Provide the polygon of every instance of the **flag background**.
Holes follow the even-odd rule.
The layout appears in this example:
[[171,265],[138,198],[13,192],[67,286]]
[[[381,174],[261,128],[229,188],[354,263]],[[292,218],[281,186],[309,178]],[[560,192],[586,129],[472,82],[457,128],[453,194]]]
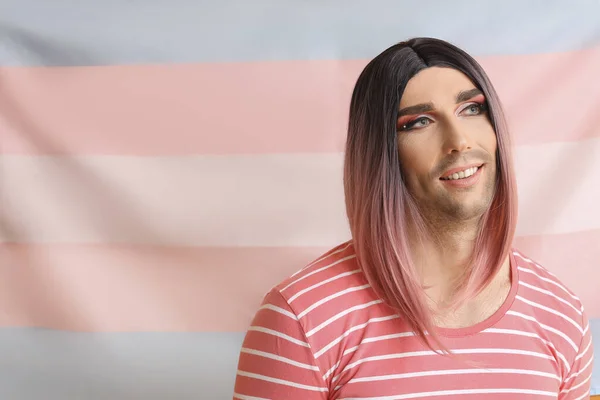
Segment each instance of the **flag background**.
[[[600,27],[599,0],[562,0],[489,2],[414,0],[277,1],[273,0],[169,1],[3,0],[0,9],[0,397],[14,399],[231,399],[239,348],[245,330],[264,293],[276,283],[349,236],[344,210],[341,171],[349,97],[354,83],[368,60],[393,43],[415,36],[434,36],[453,42],[473,54],[488,72],[504,103],[515,143],[520,213],[516,247],[552,271],[584,301],[600,351]],[[600,357],[598,353],[592,392],[600,395]]]

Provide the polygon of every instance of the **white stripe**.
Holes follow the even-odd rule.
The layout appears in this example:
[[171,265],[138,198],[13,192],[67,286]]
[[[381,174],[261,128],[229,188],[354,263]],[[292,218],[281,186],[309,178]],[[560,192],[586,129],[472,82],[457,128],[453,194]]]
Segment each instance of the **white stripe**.
[[336,250],[332,251],[325,255],[319,258],[297,271],[292,274],[291,277],[293,277],[304,271],[309,268],[318,263],[328,258],[345,251],[346,250],[352,245],[352,242],[350,241],[343,247]]
[[306,315],[313,310],[326,303],[334,299],[349,293],[357,291],[363,290],[370,287],[369,283],[361,286],[351,287],[333,294],[322,299],[314,303],[303,311],[299,313],[298,318],[302,318]]
[[260,397],[244,395],[239,393],[234,393],[233,395],[234,399],[247,400],[268,400],[270,399]]
[[538,321],[533,317],[517,312],[510,310],[505,314],[516,316],[536,323],[545,330],[546,330],[560,336],[568,342],[572,346],[573,350],[577,352],[577,346],[567,335],[560,331],[552,327],[546,325]]
[[350,259],[356,258],[356,255],[350,255],[336,261],[323,267],[317,269],[308,273],[307,274],[302,276],[290,283],[282,289],[281,288],[281,292],[285,291],[287,289],[298,282],[306,278],[315,274],[323,271],[327,269],[343,262]]
[[[332,382],[334,382],[340,378],[343,373],[357,366],[366,362],[415,357],[438,355],[439,353],[429,350],[422,351],[418,351],[402,353],[395,353],[383,355],[368,357],[361,359],[347,365],[338,375],[333,378]],[[459,354],[507,354],[526,355],[551,360],[553,360],[553,357],[549,355],[541,353],[529,351],[513,349],[489,348],[476,348],[474,349],[459,349],[451,350],[452,353]]]
[[288,302],[291,303],[296,299],[302,295],[316,288],[344,277],[352,275],[360,272],[362,270],[359,269],[343,273],[322,281],[304,289],[298,292],[289,299]]
[[315,371],[319,372],[319,370],[316,366],[303,363],[284,357],[274,354],[258,350],[247,348],[242,347],[241,352],[275,360],[278,361],[301,368]]
[[265,304],[259,308],[259,310],[266,309],[274,311],[286,316],[292,319],[297,320],[299,319],[294,314],[289,311],[274,305],[269,304]]
[[248,331],[255,331],[264,333],[279,337],[292,343],[298,344],[298,345],[309,348],[309,344],[303,341],[297,339],[285,334],[272,329],[262,327],[258,326],[252,326],[248,328]]
[[468,394],[526,394],[546,396],[556,398],[556,392],[551,392],[536,390],[512,388],[491,388],[489,389],[468,389],[448,390],[427,392],[413,393],[408,394],[387,396],[369,397],[353,397],[341,398],[337,400],[399,400],[417,398],[423,398],[439,396],[465,395]]
[[490,369],[467,369],[445,370],[425,371],[397,374],[376,376],[372,376],[349,379],[348,384],[352,383],[363,382],[379,381],[411,378],[431,376],[457,375],[472,374],[510,374],[531,375],[551,378],[560,381],[560,378],[556,374],[546,373],[538,371],[521,369],[511,369],[494,368]]
[[346,331],[340,336],[331,342],[315,353],[315,357],[318,358],[328,350],[340,342],[346,337],[350,335],[351,333],[364,328],[368,325],[372,323],[381,322],[393,319],[399,318],[399,315],[390,315],[390,316],[371,318],[366,322],[362,324],[354,326]]
[[590,398],[590,396],[589,391],[588,393],[584,393],[582,396],[578,397],[575,399],[573,400],[582,400],[586,399],[589,400]]
[[341,360],[340,360],[332,366],[323,376],[323,380],[327,380],[328,377],[338,368],[341,363]]
[[556,279],[556,281],[560,281],[560,279],[551,271],[540,264],[534,260],[529,258],[522,254],[517,255],[522,259],[526,261],[534,266],[539,270],[547,274]]
[[519,284],[523,286],[527,287],[538,292],[543,293],[550,296],[567,305],[573,309],[578,315],[582,315],[582,312],[576,307],[572,304],[566,300],[558,296],[551,292],[551,291],[539,288],[535,286],[519,280]]
[[[2,231],[0,241],[8,242],[117,243],[204,246],[334,247],[351,238],[345,207],[343,184],[343,152],[311,153],[165,156],[63,155],[1,155],[0,160],[0,198],[5,224],[17,228]],[[600,165],[600,137],[587,140],[516,146],[515,156],[518,186],[527,189],[519,193],[520,217],[516,232],[518,236],[572,233],[600,228],[600,213],[596,212],[600,199],[600,191],[596,190]],[[540,176],[548,176],[547,169],[552,171],[553,185],[539,185]],[[556,160],[569,158],[569,168],[556,168]],[[580,181],[589,184],[573,186],[571,173],[575,170]]]
[[410,337],[416,335],[412,332],[401,332],[403,333],[392,334],[373,337],[363,339],[358,345],[348,349],[344,351],[343,355],[346,355],[357,350],[362,344],[375,342],[392,339],[404,337]]
[[519,270],[523,272],[529,273],[534,275],[540,279],[556,286],[562,290],[576,301],[580,302],[579,298],[575,295],[573,294],[566,288],[563,285],[556,281],[545,277],[540,276],[539,274],[532,270],[524,267],[519,266],[518,269]]
[[585,372],[590,365],[592,365],[592,363],[594,360],[593,356],[592,358],[591,356],[590,358],[586,364],[582,368],[575,372],[566,379],[565,378],[565,382],[566,382],[580,375]]
[[559,351],[558,351],[553,343],[544,339],[535,333],[517,330],[507,329],[492,328],[488,328],[481,332],[495,333],[504,334],[510,334],[535,338],[539,339],[543,343],[551,348],[557,355],[561,360],[565,369],[569,374],[570,368],[569,363],[565,356]]
[[582,358],[583,358],[583,356],[587,354],[587,353],[591,347],[592,343],[591,339],[588,344],[584,350],[584,351],[579,354],[575,359],[576,361]]
[[558,279],[555,274],[554,274],[549,270],[539,264],[539,263],[532,259],[517,251],[512,253],[515,255],[528,263],[529,263],[533,265],[540,270],[557,279],[558,281]]
[[344,316],[355,311],[367,308],[373,305],[379,304],[383,302],[382,300],[376,300],[368,303],[361,304],[347,309],[337,314],[330,318],[311,330],[307,332],[306,337],[310,337],[319,331],[327,326],[331,323]]
[[280,384],[287,386],[294,387],[307,390],[321,392],[326,392],[329,390],[326,388],[313,386],[301,384],[281,379],[271,377],[259,374],[252,373],[240,370],[238,370],[237,375],[251,378],[264,381]]
[[569,317],[555,310],[540,304],[524,298],[517,294],[516,298],[521,301],[529,305],[534,307],[545,311],[560,317],[566,321],[570,323],[581,333],[583,333],[583,329],[579,324]]
[[589,382],[591,378],[591,371],[590,373],[585,380],[582,381],[578,384],[568,389],[565,389],[560,392],[562,393],[568,393],[578,389]]

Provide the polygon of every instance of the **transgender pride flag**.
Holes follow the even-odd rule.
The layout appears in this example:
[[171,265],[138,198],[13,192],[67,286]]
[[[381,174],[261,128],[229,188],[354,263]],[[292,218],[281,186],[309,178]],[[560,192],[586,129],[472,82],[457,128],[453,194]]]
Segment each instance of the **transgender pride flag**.
[[[315,1],[269,0],[174,1],[4,0],[0,4],[0,398],[15,400],[52,399],[231,399],[238,353],[243,335],[264,293],[273,285],[331,247],[349,238],[342,188],[342,157],[350,94],[357,76],[368,60],[393,43],[415,36],[433,36],[452,41],[477,57],[491,77],[505,105],[515,143],[520,202],[517,248],[548,268],[581,297],[590,315],[600,350],[600,30],[600,0],[559,1],[373,0]],[[600,363],[591,386],[600,394]]]

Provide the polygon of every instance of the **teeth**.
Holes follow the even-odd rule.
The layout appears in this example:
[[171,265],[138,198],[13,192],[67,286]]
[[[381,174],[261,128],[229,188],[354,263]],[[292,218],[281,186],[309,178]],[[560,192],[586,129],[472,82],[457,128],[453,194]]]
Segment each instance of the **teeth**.
[[473,167],[457,173],[455,173],[445,178],[441,178],[444,180],[453,180],[466,178],[474,174],[478,169],[478,167]]

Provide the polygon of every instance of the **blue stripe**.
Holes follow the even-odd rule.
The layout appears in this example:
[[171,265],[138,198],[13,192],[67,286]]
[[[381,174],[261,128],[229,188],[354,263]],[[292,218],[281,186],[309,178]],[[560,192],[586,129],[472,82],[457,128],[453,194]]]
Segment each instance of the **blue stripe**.
[[57,400],[74,399],[97,400],[163,400],[167,399],[194,400],[231,399],[233,391],[238,356],[243,338],[243,333],[71,333],[40,329],[0,329],[0,399],[23,400]]
[[600,395],[600,318],[590,320],[590,327],[592,334],[592,345],[594,348],[594,357],[591,384],[591,395]]
[[[166,399],[193,400],[231,399],[243,333],[78,333],[26,328],[0,328],[0,399],[27,400],[62,400],[66,399],[109,400],[121,399],[134,400],[162,400]],[[595,363],[592,381],[592,394],[600,394],[600,346],[595,344]],[[600,319],[590,321],[595,343],[600,343]]]
[[159,0],[133,1],[111,0],[59,0],[43,2],[38,0],[5,0],[0,3],[0,65],[109,65],[138,63],[223,62],[270,60],[343,59],[371,58],[393,43],[414,36],[440,37],[458,44],[476,56],[518,54],[567,51],[590,47],[600,43],[600,1],[592,0],[550,0],[527,1],[415,0],[405,1],[391,0],[289,1],[279,0],[187,0],[169,1]]

